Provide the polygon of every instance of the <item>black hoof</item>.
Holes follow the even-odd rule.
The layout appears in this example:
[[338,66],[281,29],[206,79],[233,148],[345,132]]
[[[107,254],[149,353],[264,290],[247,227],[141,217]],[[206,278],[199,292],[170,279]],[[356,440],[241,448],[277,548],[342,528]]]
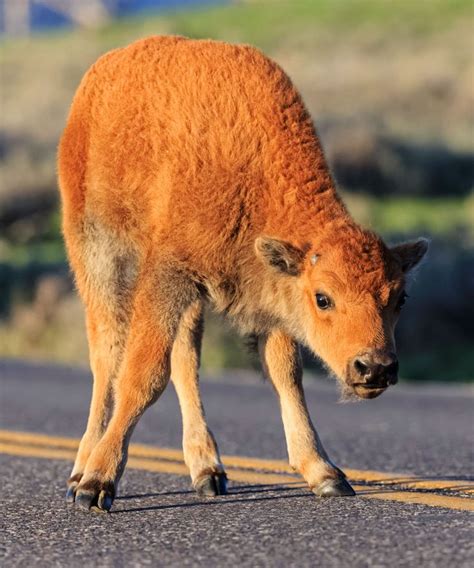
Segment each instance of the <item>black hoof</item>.
[[107,512],[111,509],[115,495],[114,484],[111,482],[104,483],[94,480],[87,482],[83,485],[78,486],[75,493],[75,502],[79,507],[96,512]]
[[340,478],[347,479],[347,477],[344,471],[339,468],[335,466],[334,466]]
[[195,486],[196,491],[199,496],[204,497],[213,497],[227,494],[227,477],[225,473],[213,473],[203,477],[199,479]]
[[352,487],[346,480],[347,479],[341,477],[336,479],[328,479],[324,481],[319,485],[312,490],[317,496],[322,497],[332,497],[353,496],[356,494]]
[[65,497],[66,501],[70,503],[74,503],[75,501],[75,496],[77,484],[75,485],[70,485],[67,490],[66,493]]
[[65,497],[66,501],[70,503],[74,503],[75,501],[75,497],[76,491],[82,477],[82,474],[77,474],[68,479],[68,486]]
[[97,512],[108,512],[111,508],[113,503],[113,499],[112,495],[104,491],[100,491],[102,492],[99,495],[98,500],[97,507],[92,507],[91,510],[93,510]]
[[75,504],[84,509],[89,510],[91,509],[94,503],[97,499],[95,493],[83,491],[79,489],[76,493],[75,498]]

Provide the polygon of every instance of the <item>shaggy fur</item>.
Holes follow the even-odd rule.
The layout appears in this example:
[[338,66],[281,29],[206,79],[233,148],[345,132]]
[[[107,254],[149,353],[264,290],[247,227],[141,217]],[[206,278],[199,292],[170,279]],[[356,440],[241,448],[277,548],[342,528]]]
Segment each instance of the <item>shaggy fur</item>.
[[[127,442],[141,414],[162,392],[172,374],[182,410],[184,454],[195,486],[201,486],[205,476],[225,476],[216,444],[206,424],[198,390],[198,373],[203,301],[227,315],[243,333],[257,334],[263,366],[279,394],[291,462],[304,476],[311,488],[342,474],[328,459],[307,414],[301,383],[301,365],[296,341],[306,344],[348,385],[353,379],[352,360],[361,353],[384,355],[394,350],[393,329],[398,315],[396,305],[404,285],[404,274],[419,261],[427,247],[421,240],[390,251],[378,236],[355,225],[338,196],[308,112],[289,78],[276,64],[252,47],[174,37],[152,37],[106,54],[91,67],[77,90],[59,149],[58,167],[63,210],[63,229],[69,257],[86,310],[91,361],[95,380],[89,420],[69,483],[69,495],[89,507],[110,508],[126,459]],[[326,293],[335,304],[323,312],[316,307],[315,293]]]

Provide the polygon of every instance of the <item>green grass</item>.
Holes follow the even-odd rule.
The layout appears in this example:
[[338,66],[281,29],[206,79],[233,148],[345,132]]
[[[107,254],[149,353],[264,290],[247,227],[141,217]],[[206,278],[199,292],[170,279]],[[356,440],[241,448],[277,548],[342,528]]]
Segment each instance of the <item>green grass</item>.
[[[313,33],[338,31],[347,35],[374,28],[399,30],[404,33],[430,34],[460,19],[473,18],[473,3],[468,0],[260,0],[246,3],[232,3],[220,6],[208,6],[180,11],[157,13],[152,12],[113,21],[96,30],[59,31],[42,36],[44,40],[58,48],[65,39],[70,44],[72,36],[100,43],[104,49],[111,47],[133,38],[150,34],[173,33],[198,38],[210,38],[248,42],[264,48],[271,48],[290,36]],[[0,51],[7,51],[14,46],[15,50],[22,42],[26,46],[30,45],[30,39],[16,39],[3,42]],[[41,36],[37,36],[35,42],[41,41]],[[342,37],[334,40],[341,41]]]
[[[398,198],[377,198],[366,195],[345,194],[344,199],[353,217],[363,225],[387,236],[405,234],[410,235],[418,233],[431,237],[460,237],[469,244],[474,242],[474,194],[466,198],[412,198],[408,197]],[[60,230],[59,210],[50,215],[49,226],[45,234],[31,242],[11,242],[0,239],[0,261],[18,267],[25,266],[33,262],[46,264],[63,262],[66,258]]]
[[341,32],[352,32],[380,26],[420,33],[430,33],[441,25],[446,25],[456,18],[472,15],[472,3],[464,0],[453,1],[445,0],[421,0],[413,2],[405,0],[309,0],[283,1],[255,1],[244,5],[238,4],[200,11],[190,12],[173,15],[169,20],[174,32],[196,37],[210,37],[224,39],[234,38],[268,48],[272,47],[282,38],[296,30],[300,33],[324,29],[337,30]]
[[22,244],[8,245],[2,253],[1,257],[3,262],[15,267],[22,267],[33,263],[42,264],[50,264],[63,262],[66,258],[64,246],[59,236],[56,241],[40,241],[29,244]]
[[346,194],[344,198],[350,211],[359,222],[385,235],[405,233],[412,234],[417,231],[425,233],[429,236],[451,236],[456,233],[464,233],[467,239],[474,242],[474,194],[466,198],[453,198],[447,197],[430,199],[414,197],[392,198],[376,198],[371,196],[351,195]]
[[[358,222],[386,236],[404,234],[410,235],[418,233],[431,237],[461,237],[469,243],[474,242],[474,195],[467,198],[438,198],[434,199],[412,198],[377,198],[369,196],[346,194],[344,198],[351,213]],[[16,243],[0,240],[0,260],[13,266],[22,267],[34,262],[46,264],[63,262],[66,258],[60,231],[59,214],[56,210],[51,216],[49,228],[43,237],[32,242]]]

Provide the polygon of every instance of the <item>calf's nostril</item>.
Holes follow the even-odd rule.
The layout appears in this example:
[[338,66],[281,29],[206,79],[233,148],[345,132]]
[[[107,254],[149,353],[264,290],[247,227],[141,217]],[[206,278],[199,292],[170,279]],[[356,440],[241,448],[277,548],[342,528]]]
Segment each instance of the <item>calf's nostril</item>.
[[354,366],[356,370],[361,376],[365,376],[370,374],[370,367],[364,363],[359,359],[355,359]]

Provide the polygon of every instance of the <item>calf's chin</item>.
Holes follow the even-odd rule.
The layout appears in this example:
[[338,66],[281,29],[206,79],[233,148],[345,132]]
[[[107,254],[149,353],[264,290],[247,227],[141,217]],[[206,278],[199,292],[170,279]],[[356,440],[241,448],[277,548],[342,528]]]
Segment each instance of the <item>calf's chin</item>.
[[340,389],[341,402],[354,402],[362,400],[369,400],[377,398],[386,391],[389,387],[373,388],[368,388],[346,382],[344,378],[337,377],[337,381],[339,385]]
[[365,399],[372,399],[376,398],[386,391],[388,387],[375,388],[373,387],[369,388],[357,385],[352,387],[355,394],[358,398]]

